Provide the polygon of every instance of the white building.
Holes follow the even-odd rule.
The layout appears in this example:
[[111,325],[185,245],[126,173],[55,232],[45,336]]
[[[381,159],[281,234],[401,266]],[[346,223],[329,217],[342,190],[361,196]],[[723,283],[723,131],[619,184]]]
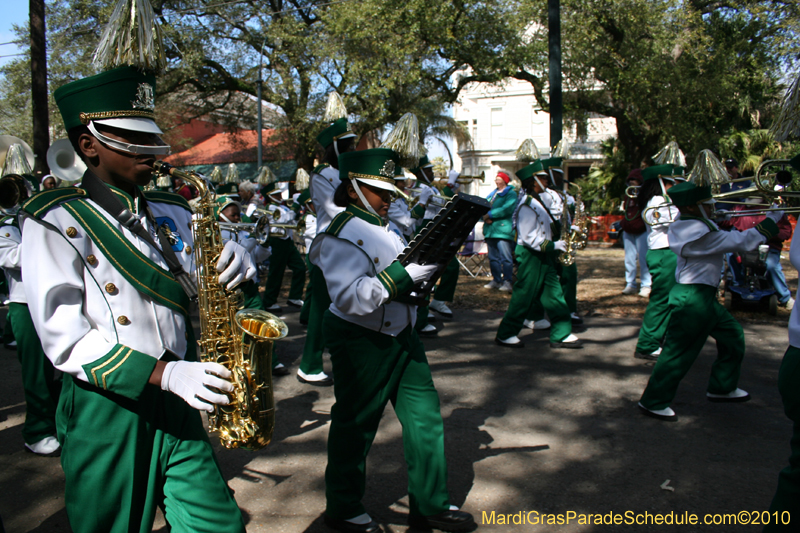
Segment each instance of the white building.
[[[513,172],[524,166],[515,160],[515,152],[524,140],[530,138],[534,140],[543,158],[549,156],[550,116],[537,105],[531,84],[520,80],[509,79],[501,84],[472,83],[463,89],[459,100],[454,106],[454,118],[467,127],[472,140],[472,146],[456,146],[454,158],[454,168],[461,169],[462,174],[475,176],[485,171],[486,178],[479,191],[472,189],[472,194],[487,194],[494,186],[494,177],[500,168]],[[606,138],[616,136],[616,125],[614,119],[597,115],[589,115],[583,123],[575,124],[565,130],[563,136],[571,145],[570,156],[566,161],[565,169],[573,180],[585,174],[593,162],[600,161],[599,143]]]

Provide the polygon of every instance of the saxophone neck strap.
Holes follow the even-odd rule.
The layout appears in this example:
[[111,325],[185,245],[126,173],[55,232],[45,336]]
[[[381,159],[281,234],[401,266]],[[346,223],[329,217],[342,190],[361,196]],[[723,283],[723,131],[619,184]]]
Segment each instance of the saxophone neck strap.
[[98,177],[91,172],[86,172],[83,178],[81,186],[87,193],[90,199],[115,218],[125,227],[142,239],[159,252],[167,264],[170,272],[179,283],[190,300],[196,301],[198,295],[196,285],[183,268],[165,234],[163,228],[159,228],[143,194],[137,188],[135,199],[145,214],[148,223],[152,225],[159,239],[160,247],[156,243],[148,231],[143,227],[138,217],[133,214]]

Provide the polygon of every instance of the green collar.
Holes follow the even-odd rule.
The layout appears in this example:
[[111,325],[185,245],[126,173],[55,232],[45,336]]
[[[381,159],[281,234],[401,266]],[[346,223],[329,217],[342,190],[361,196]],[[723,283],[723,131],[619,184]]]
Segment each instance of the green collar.
[[707,225],[708,228],[712,231],[717,231],[717,229],[713,223],[707,219],[700,217],[695,216],[681,213],[679,218],[682,220],[697,220],[702,222]]
[[345,210],[345,211],[350,213],[356,217],[361,219],[373,225],[381,226],[381,227],[385,226],[384,220],[380,217],[364,209],[359,207],[353,203],[350,203]]
[[106,185],[112,192],[116,194],[123,203],[131,212],[136,213],[135,208],[137,205],[133,198],[129,194],[122,190],[116,187],[106,183]]

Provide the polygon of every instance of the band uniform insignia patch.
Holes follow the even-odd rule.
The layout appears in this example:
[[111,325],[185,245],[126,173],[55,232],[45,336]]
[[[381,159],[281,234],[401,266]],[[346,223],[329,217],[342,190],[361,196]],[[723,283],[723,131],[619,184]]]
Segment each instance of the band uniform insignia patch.
[[393,178],[395,169],[395,162],[392,160],[387,160],[384,164],[379,173],[383,176],[389,178]]
[[140,83],[137,89],[136,100],[131,102],[133,109],[144,109],[150,111],[154,111],[154,98],[153,87],[147,83]]
[[185,248],[185,245],[178,231],[177,226],[173,220],[167,217],[156,217],[156,224],[160,232],[164,234],[174,251],[179,252]]

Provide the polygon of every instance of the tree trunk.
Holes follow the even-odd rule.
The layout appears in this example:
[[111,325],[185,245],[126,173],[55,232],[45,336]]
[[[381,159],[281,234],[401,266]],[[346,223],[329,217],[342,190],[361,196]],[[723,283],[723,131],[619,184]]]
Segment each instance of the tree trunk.
[[31,61],[31,84],[33,139],[33,150],[36,157],[34,171],[38,180],[49,171],[46,160],[46,154],[50,144],[49,131],[46,50],[45,21],[45,0],[29,0],[30,23]]

